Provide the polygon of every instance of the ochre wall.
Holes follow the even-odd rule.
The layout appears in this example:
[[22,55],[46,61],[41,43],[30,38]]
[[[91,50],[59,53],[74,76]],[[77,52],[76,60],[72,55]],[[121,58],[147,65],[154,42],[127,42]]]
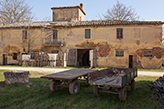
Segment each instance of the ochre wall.
[[[18,28],[20,29],[0,29],[0,34],[1,32],[0,37],[1,37],[0,44],[0,64],[3,64],[3,54],[7,54],[7,64],[19,64],[19,60],[21,60],[21,54],[23,53],[27,53],[29,48],[31,50],[36,50],[41,48],[42,44],[42,29],[38,28],[40,29],[22,29]],[[23,30],[27,30],[27,38],[29,39],[22,40],[22,32]],[[13,53],[17,53],[17,60],[13,60]],[[30,45],[28,48],[29,43]],[[25,49],[25,51],[22,50]]]
[[[64,53],[67,47],[67,49],[73,48],[82,49],[91,49],[96,48],[97,50],[97,65],[100,66],[122,67],[129,67],[129,55],[137,55],[137,64],[139,68],[159,68],[161,67],[162,57],[162,41],[161,43],[162,35],[162,26],[152,26],[148,25],[150,26],[120,26],[100,27],[96,27],[74,28],[60,29],[59,31],[59,35],[60,37],[65,39],[66,45],[67,46],[63,47]],[[118,39],[116,38],[117,28],[123,28],[123,39]],[[153,52],[153,57],[149,58],[150,57],[145,57],[143,56],[144,52],[144,50],[152,50]],[[116,57],[115,54],[115,50],[124,50],[124,57]],[[89,39],[85,39],[85,29],[91,29],[91,38]],[[73,36],[69,36],[70,31],[72,31]],[[139,50],[143,52],[140,54]]]
[[[41,50],[45,52],[50,53],[54,50],[58,50],[59,54],[66,53],[66,50],[71,48],[78,49],[92,49],[96,48],[97,50],[97,66],[125,67],[128,68],[129,66],[129,55],[137,55],[137,62],[138,68],[160,68],[162,63],[162,25],[158,26],[144,25],[140,26],[138,25],[132,26],[126,25],[128,26],[117,26],[95,27],[90,27],[58,28],[53,28],[57,30],[58,30],[58,36],[60,39],[64,39],[65,45],[63,46],[57,47],[51,46],[53,47],[46,47],[42,45],[42,38],[47,38],[45,29],[41,28],[37,28],[28,30],[28,38],[31,36],[30,50]],[[2,62],[3,59],[2,55],[4,54],[8,54],[8,64],[17,63],[19,62],[15,60],[12,60],[12,53],[18,53],[18,60],[21,55],[19,54],[23,53],[23,48],[25,48],[27,53],[28,47],[28,41],[30,40],[22,40],[22,30],[24,29],[0,29],[0,64],[4,64]],[[117,39],[116,36],[117,32],[117,28],[123,28],[123,39]],[[152,50],[153,52],[153,57],[145,57],[143,56],[144,52],[144,50]],[[115,50],[124,50],[124,57],[116,57],[115,54]],[[85,29],[91,29],[91,38],[89,39],[85,39]]]

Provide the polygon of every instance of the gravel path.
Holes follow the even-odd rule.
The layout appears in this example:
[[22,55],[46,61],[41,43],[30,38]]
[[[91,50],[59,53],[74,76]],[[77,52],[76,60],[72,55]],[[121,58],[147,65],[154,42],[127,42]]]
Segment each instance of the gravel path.
[[25,67],[0,67],[0,69],[5,70],[15,70],[28,71],[35,71],[40,72],[51,73],[55,73],[68,70],[70,69],[66,69],[52,68],[39,68]]
[[[15,70],[30,71],[44,72],[47,73],[55,73],[68,70],[70,69],[64,69],[60,68],[62,69],[58,68],[39,68],[25,67],[0,67],[0,69],[5,70]],[[163,76],[164,72],[159,72],[145,71],[138,71],[138,75],[141,76],[159,76],[157,77],[162,76]]]

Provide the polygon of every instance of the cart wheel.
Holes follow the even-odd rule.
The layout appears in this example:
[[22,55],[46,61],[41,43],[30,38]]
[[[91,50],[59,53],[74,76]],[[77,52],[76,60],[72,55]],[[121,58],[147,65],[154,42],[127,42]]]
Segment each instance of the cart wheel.
[[75,94],[79,92],[80,86],[80,82],[79,84],[78,80],[74,80],[76,81],[71,82],[69,86],[69,90],[70,94]]
[[119,92],[119,98],[121,101],[125,101],[127,97],[127,91],[126,87],[124,87],[120,89]]
[[97,85],[95,85],[94,90],[94,95],[95,97],[99,97],[101,94],[100,90],[102,89],[99,89]]
[[131,90],[134,91],[135,91],[135,82],[134,78],[131,82]]
[[56,83],[55,85],[55,82],[52,80],[50,84],[50,90],[52,91],[56,91],[60,89],[60,85],[59,87]]

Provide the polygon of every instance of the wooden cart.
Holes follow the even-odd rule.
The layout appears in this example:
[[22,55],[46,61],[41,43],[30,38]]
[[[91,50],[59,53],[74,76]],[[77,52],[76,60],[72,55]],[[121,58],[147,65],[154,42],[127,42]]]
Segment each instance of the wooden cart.
[[94,85],[95,85],[94,90],[94,96],[99,97],[101,94],[101,92],[111,93],[112,94],[118,94],[121,101],[125,101],[127,96],[127,90],[125,86],[129,85],[131,86],[131,90],[135,90],[135,82],[134,78],[137,77],[137,69],[121,68],[112,68],[108,69],[92,72],[88,74],[89,82],[89,84]]
[[50,84],[50,90],[53,91],[59,90],[62,87],[69,87],[69,90],[70,94],[75,94],[79,92],[80,87],[80,83],[78,82],[78,78],[81,77],[87,78],[86,79],[88,84],[88,73],[90,73],[95,71],[97,70],[83,69],[72,69],[70,70],[64,71],[57,73],[52,74],[44,76],[41,76],[41,78],[49,79],[53,79],[52,80]]

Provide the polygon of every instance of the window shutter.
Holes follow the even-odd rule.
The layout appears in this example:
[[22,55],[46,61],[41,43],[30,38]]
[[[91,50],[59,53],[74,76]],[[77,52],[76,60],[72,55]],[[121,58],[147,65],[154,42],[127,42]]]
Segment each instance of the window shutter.
[[90,38],[90,29],[85,29],[85,38]]

